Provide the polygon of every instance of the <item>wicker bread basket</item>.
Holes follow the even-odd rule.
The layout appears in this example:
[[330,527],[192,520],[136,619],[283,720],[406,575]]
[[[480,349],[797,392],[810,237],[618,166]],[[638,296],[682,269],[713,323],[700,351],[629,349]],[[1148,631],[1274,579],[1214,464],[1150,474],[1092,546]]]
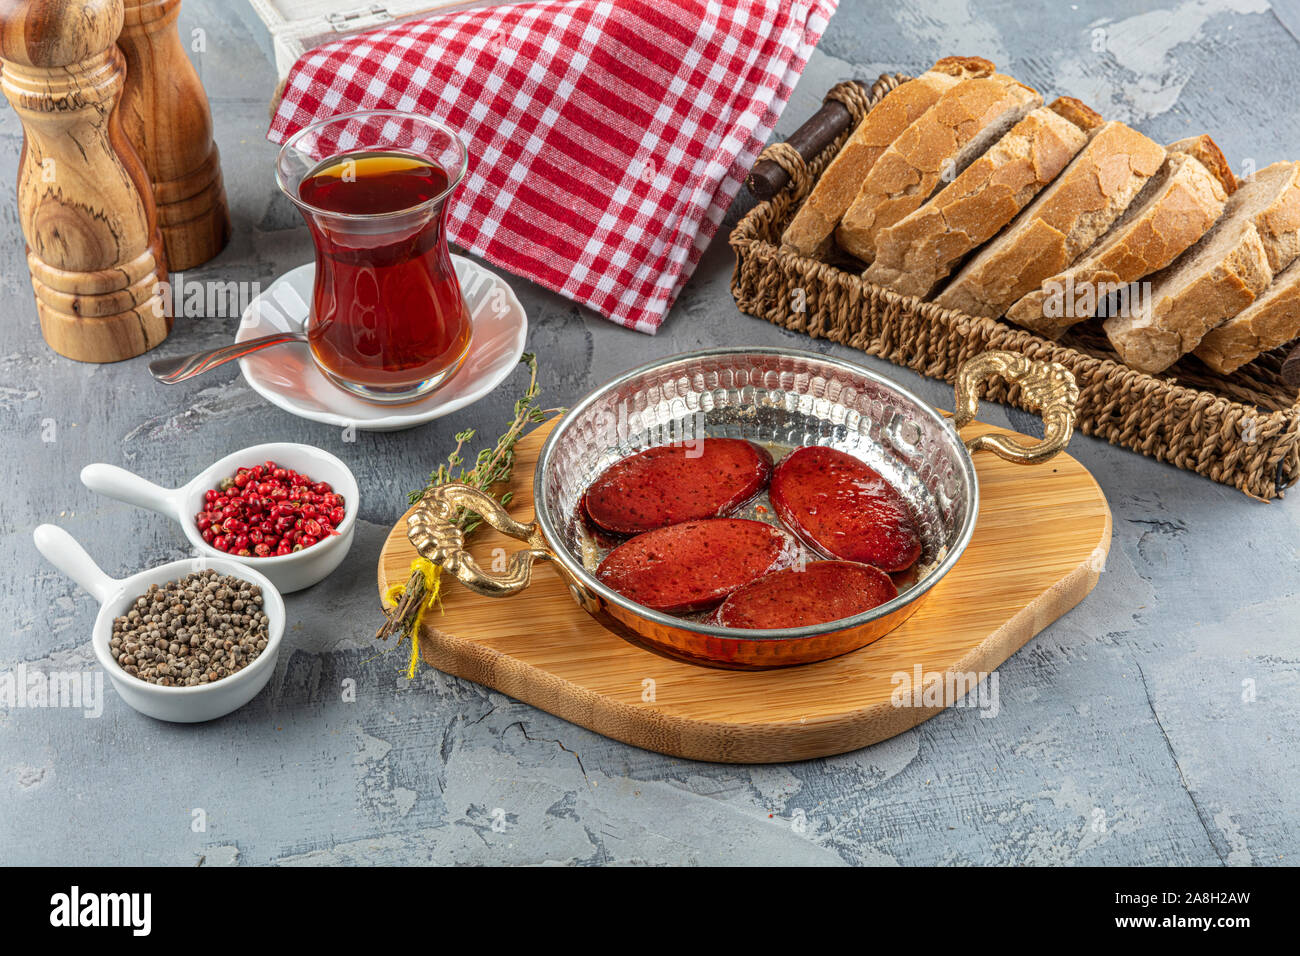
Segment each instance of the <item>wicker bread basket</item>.
[[[740,310],[789,329],[850,346],[951,383],[965,359],[989,349],[1014,350],[1034,359],[1060,362],[1072,371],[1080,388],[1078,429],[1235,488],[1262,501],[1277,498],[1300,476],[1300,403],[1296,389],[1281,380],[1282,351],[1264,355],[1229,376],[1220,376],[1189,356],[1158,377],[1139,372],[1120,363],[1097,322],[1082,323],[1056,343],[1003,321],[967,315],[865,282],[856,272],[780,249],[780,237],[797,207],[850,134],[846,131],[809,164],[784,142],[771,145],[763,154],[789,172],[791,183],[775,197],[751,210],[731,233],[730,242],[738,257],[731,288]],[[845,105],[857,121],[889,91],[910,78],[901,74],[885,74],[866,93],[858,84],[839,84],[827,94]],[[987,398],[1024,408],[1018,387],[997,386]]]

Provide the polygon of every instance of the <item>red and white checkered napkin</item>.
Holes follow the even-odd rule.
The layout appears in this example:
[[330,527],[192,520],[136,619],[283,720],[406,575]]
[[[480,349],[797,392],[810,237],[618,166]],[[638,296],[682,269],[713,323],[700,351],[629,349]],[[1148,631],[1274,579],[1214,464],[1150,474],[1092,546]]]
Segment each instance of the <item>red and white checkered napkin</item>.
[[577,0],[485,8],[409,22],[320,46],[304,55],[291,71],[268,137],[280,143],[310,122],[357,109],[392,108],[429,114],[459,131],[471,154],[467,181],[448,210],[449,239],[490,262],[589,306],[620,324],[653,334],[701,256],[766,140],[839,0]]

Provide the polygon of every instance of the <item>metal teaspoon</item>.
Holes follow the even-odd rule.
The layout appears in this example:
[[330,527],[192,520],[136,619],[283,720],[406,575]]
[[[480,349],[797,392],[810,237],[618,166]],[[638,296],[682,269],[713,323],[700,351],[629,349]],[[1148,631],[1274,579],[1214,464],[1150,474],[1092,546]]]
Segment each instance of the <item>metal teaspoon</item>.
[[149,371],[155,379],[165,384],[176,384],[208,371],[216,367],[264,348],[291,342],[309,342],[306,331],[285,331],[214,349],[197,352],[186,356],[156,359],[148,364]]

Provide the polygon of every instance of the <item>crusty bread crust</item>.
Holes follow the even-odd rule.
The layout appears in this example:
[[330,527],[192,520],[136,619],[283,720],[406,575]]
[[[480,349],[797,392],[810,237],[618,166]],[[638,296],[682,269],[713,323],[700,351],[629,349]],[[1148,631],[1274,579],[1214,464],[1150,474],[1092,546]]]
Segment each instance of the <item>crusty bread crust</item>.
[[1200,162],[1217,178],[1227,195],[1231,196],[1238,187],[1238,182],[1220,148],[1208,134],[1202,134],[1198,136],[1183,139],[1170,144],[1167,148],[1172,152],[1186,153],[1194,157]]
[[935,301],[943,307],[987,317],[1000,317],[1014,302],[1039,287],[1045,279],[1065,270],[1120,216],[1148,180],[1160,169],[1166,154],[1164,147],[1119,122],[1108,122],[1098,129],[1068,167],[1028,206],[1006,230],[977,253],[948,284]]
[[991,238],[1045,187],[1086,143],[1084,130],[1052,110],[1042,108],[1032,111],[977,160],[922,207],[879,234],[876,244],[876,258],[864,278],[906,294],[924,297],[972,250]]
[[996,68],[992,62],[981,57],[952,56],[940,59],[931,67],[931,71],[947,74],[959,79],[974,78],[992,75]]
[[1102,325],[1113,347],[1130,367],[1152,374],[1162,372],[1201,342],[1206,333],[1250,304],[1269,286],[1272,276],[1265,245],[1249,215],[1226,215],[1195,247],[1155,278],[1150,298],[1135,314],[1111,317]]
[[1209,230],[1222,212],[1228,195],[1217,178],[1191,154],[1171,152],[1159,174],[1152,179],[1113,228],[1068,269],[1044,281],[1041,287],[1023,297],[1007,311],[1007,319],[1049,338],[1057,338],[1073,325],[1096,314],[1107,295],[1168,266]]
[[1219,374],[1230,374],[1265,352],[1283,345],[1300,336],[1300,258],[1281,273],[1261,296],[1231,319],[1208,332],[1193,353]]
[[1259,170],[1242,184],[1234,199],[1253,207],[1254,221],[1268,254],[1270,265],[1275,273],[1280,272],[1300,256],[1300,162],[1277,162]]
[[874,164],[835,233],[838,243],[847,251],[868,263],[874,259],[875,238],[880,231],[891,226],[922,205],[946,177],[954,178],[995,140],[1030,111],[1042,104],[1042,97],[1034,90],[1006,76],[996,74],[986,77],[963,80],[943,94],[928,111],[902,133]]
[[833,232],[856,195],[863,181],[880,156],[902,132],[934,104],[943,93],[965,78],[989,75],[996,69],[991,62],[977,57],[948,57],[939,61],[928,72],[898,86],[888,94],[865,116],[828,166],[782,235],[782,246],[802,255],[822,258],[828,249]]
[[1049,103],[1047,107],[1085,132],[1089,132],[1100,127],[1105,121],[1101,114],[1074,97],[1062,96]]

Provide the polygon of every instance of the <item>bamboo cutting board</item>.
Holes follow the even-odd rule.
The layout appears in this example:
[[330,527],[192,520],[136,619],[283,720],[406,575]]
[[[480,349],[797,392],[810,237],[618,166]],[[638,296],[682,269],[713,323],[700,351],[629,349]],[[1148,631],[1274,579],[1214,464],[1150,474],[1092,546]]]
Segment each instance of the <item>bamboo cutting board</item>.
[[[700,760],[740,763],[786,762],[845,752],[885,740],[931,717],[945,706],[924,694],[896,706],[901,675],[959,673],[989,674],[1033,636],[1080,602],[1095,586],[1111,541],[1111,516],[1104,495],[1089,472],[1066,453],[1041,466],[1014,465],[985,453],[976,455],[982,507],[969,549],[916,613],[899,628],[865,648],[833,660],[773,671],[729,671],[680,663],[635,647],[610,633],[579,609],[549,562],[537,563],[530,588],[511,598],[480,597],[445,575],[444,613],[427,613],[420,646],[426,664],[482,684],[609,737],[666,754]],[[532,475],[549,423],[519,442],[511,513],[522,522],[533,517]],[[407,539],[405,515],[389,534],[378,563],[379,592],[406,580],[415,552]],[[487,567],[496,547],[511,552],[523,545],[484,525],[471,537],[471,551]],[[976,422],[963,435],[996,430]]]

